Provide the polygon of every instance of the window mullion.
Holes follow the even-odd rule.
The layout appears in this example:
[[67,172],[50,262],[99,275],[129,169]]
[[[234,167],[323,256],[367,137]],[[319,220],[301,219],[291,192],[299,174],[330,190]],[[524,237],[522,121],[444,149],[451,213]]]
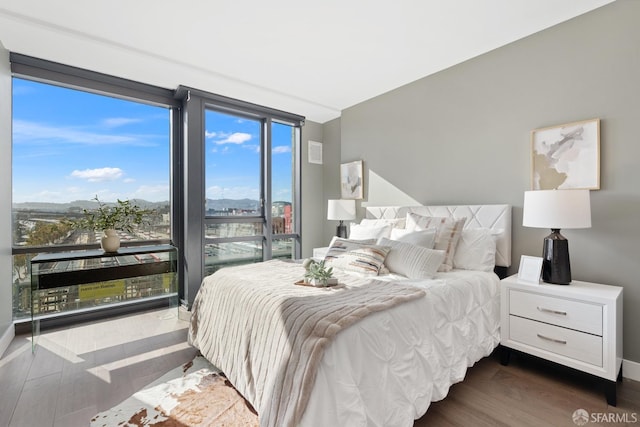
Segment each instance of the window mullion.
[[295,239],[294,256],[298,259],[302,257],[302,231],[302,202],[301,187],[302,166],[301,143],[301,126],[296,124],[295,129],[294,158],[294,178],[293,176],[294,187],[292,196],[292,200],[294,211],[293,218]]
[[262,190],[263,192],[263,210],[265,218],[265,228],[264,233],[265,239],[263,251],[263,258],[266,260],[272,258],[272,244],[273,230],[272,226],[273,222],[272,217],[272,191],[271,187],[272,179],[272,143],[271,118],[264,119],[263,134],[263,162],[264,168],[262,176],[263,180]]

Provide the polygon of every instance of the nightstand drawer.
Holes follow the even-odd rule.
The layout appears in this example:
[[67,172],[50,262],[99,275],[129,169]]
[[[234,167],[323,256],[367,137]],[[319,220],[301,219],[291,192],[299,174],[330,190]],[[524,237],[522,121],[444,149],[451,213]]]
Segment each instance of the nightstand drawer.
[[602,366],[602,338],[600,337],[535,321],[514,316],[510,316],[510,339],[525,344],[597,366]]
[[600,305],[557,298],[550,296],[540,295],[511,289],[509,293],[510,302],[509,300],[510,314],[572,329],[597,335],[602,336],[602,306]]

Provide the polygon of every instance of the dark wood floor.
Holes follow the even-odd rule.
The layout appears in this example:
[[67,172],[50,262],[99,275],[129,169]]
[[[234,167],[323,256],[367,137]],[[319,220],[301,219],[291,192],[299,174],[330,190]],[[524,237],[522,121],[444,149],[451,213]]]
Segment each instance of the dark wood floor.
[[[192,359],[196,351],[186,343],[187,323],[178,319],[174,312],[165,310],[151,312],[42,333],[37,354],[31,355],[30,335],[16,337],[0,362],[0,426],[21,427],[63,427],[87,426],[92,416],[117,404],[141,388],[175,367]],[[628,380],[618,384],[618,408],[608,407],[598,382],[586,376],[572,373],[534,358],[514,355],[509,366],[501,366],[497,357],[493,355],[482,360],[469,370],[464,381],[453,386],[445,400],[432,404],[425,416],[415,422],[415,426],[471,427],[494,426],[575,426],[571,417],[578,408],[590,413],[617,414],[633,421],[632,415],[640,419],[640,383]],[[590,423],[586,426],[618,426],[626,423]],[[626,424],[640,426],[640,420]]]
[[[578,425],[572,420],[575,410],[584,409],[589,413],[590,420],[587,426],[620,426],[625,425],[640,426],[640,382],[625,379],[617,385],[617,407],[608,406],[601,383],[593,377],[523,354],[513,354],[509,366],[501,366],[497,353],[480,361],[469,370],[464,381],[453,386],[445,399],[439,402],[432,403],[425,416],[415,422],[414,426],[472,426],[477,427],[488,426],[557,427]],[[623,422],[609,422],[614,419]],[[591,422],[598,419],[607,421]]]

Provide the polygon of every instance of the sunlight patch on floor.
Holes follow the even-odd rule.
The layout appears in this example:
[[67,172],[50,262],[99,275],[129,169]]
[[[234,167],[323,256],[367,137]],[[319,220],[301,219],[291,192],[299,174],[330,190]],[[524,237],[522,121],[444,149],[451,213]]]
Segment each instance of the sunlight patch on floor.
[[116,361],[99,366],[109,371],[113,371],[137,364],[143,361],[147,361],[156,358],[165,357],[169,354],[191,348],[191,346],[186,342],[182,342],[180,343],[143,353],[137,354],[133,356],[124,358]]

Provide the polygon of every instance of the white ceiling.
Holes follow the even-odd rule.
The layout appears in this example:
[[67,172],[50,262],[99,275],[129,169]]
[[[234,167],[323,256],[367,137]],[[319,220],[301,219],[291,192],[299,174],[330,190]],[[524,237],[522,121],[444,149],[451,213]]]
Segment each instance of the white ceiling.
[[7,50],[173,89],[184,85],[303,115],[321,124],[340,115],[341,110],[606,4],[614,0],[296,0],[191,0],[178,2],[174,0],[0,0],[0,40]]

